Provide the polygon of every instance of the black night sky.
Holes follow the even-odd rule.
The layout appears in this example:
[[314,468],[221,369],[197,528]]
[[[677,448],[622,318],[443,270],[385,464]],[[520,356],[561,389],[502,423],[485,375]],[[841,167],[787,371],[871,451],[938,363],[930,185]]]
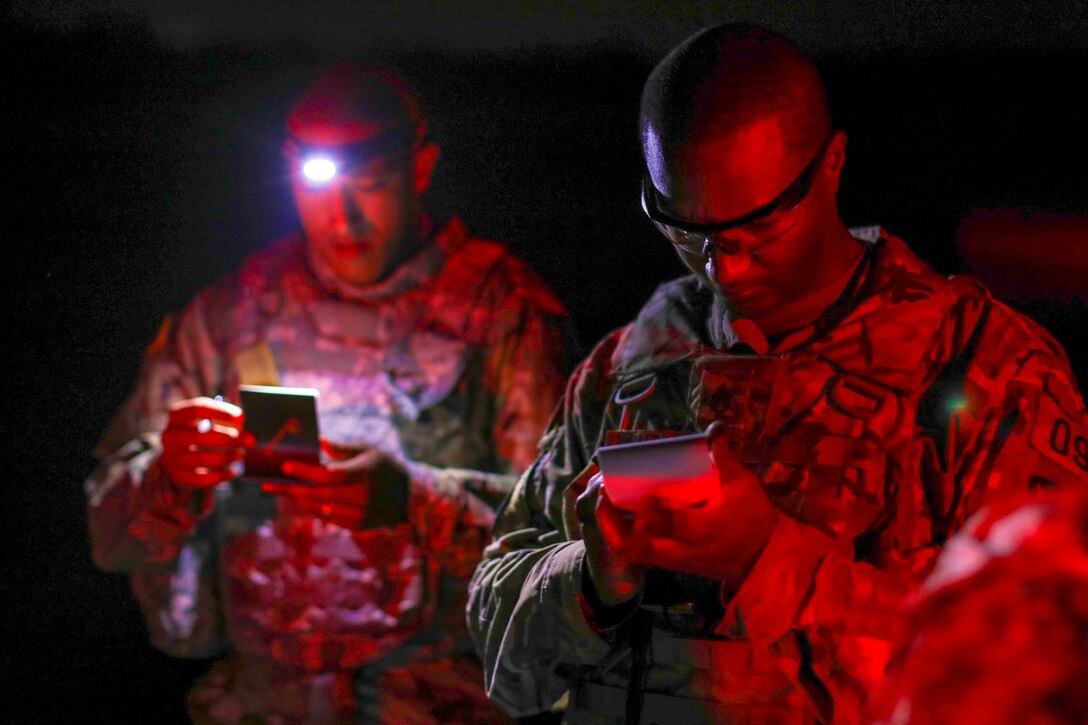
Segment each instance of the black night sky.
[[[416,0],[358,3],[341,0],[241,2],[54,2],[18,0],[7,9],[4,26],[4,233],[7,263],[1,265],[7,414],[0,429],[4,521],[0,653],[0,723],[185,721],[181,697],[199,666],[174,662],[150,649],[123,577],[97,572],[89,561],[81,482],[93,465],[90,450],[134,380],[141,350],[151,341],[160,319],[266,242],[295,227],[281,154],[283,116],[294,94],[322,65],[351,56],[401,69],[421,97],[444,155],[428,203],[439,213],[458,213],[476,234],[504,241],[548,280],[571,309],[586,345],[630,318],[656,284],[680,272],[679,262],[638,209],[640,163],[635,128],[641,82],[662,53],[702,26],[733,20],[758,22],[796,39],[826,74],[836,124],[851,137],[840,202],[849,224],[883,223],[944,272],[969,271],[954,247],[959,220],[980,208],[1088,216],[1088,120],[1082,101],[1088,56],[1088,5],[1077,2],[690,2],[482,3]],[[1048,300],[1045,289],[1026,307],[1061,337],[1083,379],[1086,369],[1084,303]]]

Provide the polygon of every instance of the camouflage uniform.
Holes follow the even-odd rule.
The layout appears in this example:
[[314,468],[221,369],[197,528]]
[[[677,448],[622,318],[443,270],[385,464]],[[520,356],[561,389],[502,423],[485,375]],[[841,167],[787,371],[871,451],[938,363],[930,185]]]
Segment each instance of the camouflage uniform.
[[[482,694],[479,666],[459,657],[472,651],[464,632],[464,592],[494,518],[492,507],[535,456],[537,441],[562,390],[566,312],[542,281],[498,244],[469,237],[454,219],[425,248],[380,284],[334,295],[316,277],[302,237],[289,238],[251,256],[239,271],[200,293],[148,350],[138,385],[99,446],[101,465],[87,482],[93,558],[103,568],[128,572],[156,646],[173,655],[205,657],[232,650],[189,695],[194,718],[231,722],[249,714],[277,722],[351,720],[355,701],[364,720],[400,723],[490,722],[498,716]],[[254,481],[234,481],[202,496],[165,482],[156,461],[170,403],[216,393],[237,403],[238,385],[250,383],[318,388],[321,435],[336,444],[378,446],[404,461],[411,475],[407,524],[357,532],[294,512],[289,499],[263,493]]]
[[888,675],[868,707],[868,722],[890,725],[914,723],[991,725],[1083,723],[1088,712],[1088,690],[1083,685],[1088,666],[1088,596],[1088,489],[1081,487],[983,508],[949,541],[934,570],[912,600],[907,619],[909,634],[893,656]]
[[[854,231],[868,248],[845,294],[813,327],[788,335],[761,357],[743,349],[720,301],[694,275],[660,286],[633,323],[602,340],[569,381],[563,406],[545,434],[540,456],[515,487],[469,589],[469,625],[483,658],[488,694],[515,714],[546,710],[569,691],[568,723],[854,722],[870,687],[881,675],[898,628],[897,603],[927,571],[945,539],[980,505],[1032,487],[1084,483],[1088,461],[1075,443],[1085,432],[1085,411],[1061,348],[1044,330],[995,301],[975,281],[936,275],[899,240],[872,228]],[[780,516],[768,542],[744,580],[721,582],[652,569],[641,599],[621,623],[599,627],[600,615],[582,595],[584,550],[564,491],[612,430],[686,432],[721,420],[746,466],[758,475]]]

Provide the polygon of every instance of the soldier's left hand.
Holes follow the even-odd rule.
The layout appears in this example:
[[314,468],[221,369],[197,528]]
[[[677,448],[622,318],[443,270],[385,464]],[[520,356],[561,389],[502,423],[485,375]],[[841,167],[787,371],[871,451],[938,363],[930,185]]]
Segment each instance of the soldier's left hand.
[[[406,501],[409,475],[403,463],[387,453],[376,448],[342,448],[323,441],[323,447],[331,462],[318,464],[300,461],[286,461],[281,468],[283,475],[307,482],[310,486],[266,484],[262,487],[266,492],[283,495],[289,500],[293,513],[319,517],[350,529],[360,529],[368,517],[368,505],[388,504],[389,499]],[[384,512],[394,514],[379,517],[385,520],[404,518],[405,512]],[[379,496],[373,495],[376,490],[383,493]]]
[[723,435],[720,427],[715,424],[708,429],[710,437],[710,454],[720,474],[721,487],[703,504],[678,508],[665,500],[649,498],[636,514],[632,538],[637,550],[632,553],[638,561],[667,569],[692,573],[715,579],[736,578],[745,574],[758,556],[772,533],[778,514],[766,495],[757,476],[742,464]]
[[[627,540],[631,523],[608,499],[603,477],[596,465],[592,463],[573,481],[564,494],[568,501],[576,494],[572,513],[577,525],[577,538],[583,541],[585,548],[585,561],[598,600],[609,607],[631,599],[639,593],[645,580],[645,569],[624,557],[623,544]],[[566,509],[563,515],[568,518]]]

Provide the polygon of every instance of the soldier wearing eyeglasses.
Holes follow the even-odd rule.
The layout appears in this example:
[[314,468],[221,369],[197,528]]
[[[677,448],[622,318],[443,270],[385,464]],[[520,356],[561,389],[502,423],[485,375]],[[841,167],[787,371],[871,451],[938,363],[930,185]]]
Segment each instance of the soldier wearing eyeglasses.
[[[1041,328],[994,299],[976,281],[939,275],[884,228],[848,229],[839,216],[836,195],[846,159],[847,135],[832,126],[820,77],[811,62],[791,43],[758,27],[728,24],[703,31],[678,46],[652,71],[642,95],[643,209],[692,273],[659,287],[632,323],[602,340],[569,381],[564,403],[543,438],[541,455],[520,480],[498,521],[496,538],[473,576],[468,619],[483,660],[489,695],[514,714],[563,709],[568,723],[856,723],[900,633],[899,602],[922,580],[945,541],[972,512],[1030,489],[1085,485],[1088,462],[1085,409],[1061,347]],[[659,491],[621,509],[594,459],[600,445],[666,436],[705,430],[720,482],[695,502],[669,497],[668,473],[658,473]]]

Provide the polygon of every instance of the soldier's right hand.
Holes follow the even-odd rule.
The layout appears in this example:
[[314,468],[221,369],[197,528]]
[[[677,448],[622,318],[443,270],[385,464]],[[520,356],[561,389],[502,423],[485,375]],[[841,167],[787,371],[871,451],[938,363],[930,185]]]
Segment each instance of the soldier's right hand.
[[[597,596],[601,603],[612,606],[628,601],[638,594],[644,584],[645,576],[644,567],[631,563],[623,554],[620,543],[630,536],[633,523],[609,501],[605,488],[603,476],[594,465],[584,471],[570,486],[576,490],[583,480],[586,489],[576,498],[575,510],[586,552],[585,559]],[[609,541],[616,542],[611,547]]]
[[249,434],[243,432],[244,415],[242,409],[232,404],[203,397],[178,402],[171,406],[167,426],[162,435],[162,452],[159,463],[167,477],[178,486],[194,488],[209,488],[236,477],[235,463],[242,460],[246,448],[252,444]]

